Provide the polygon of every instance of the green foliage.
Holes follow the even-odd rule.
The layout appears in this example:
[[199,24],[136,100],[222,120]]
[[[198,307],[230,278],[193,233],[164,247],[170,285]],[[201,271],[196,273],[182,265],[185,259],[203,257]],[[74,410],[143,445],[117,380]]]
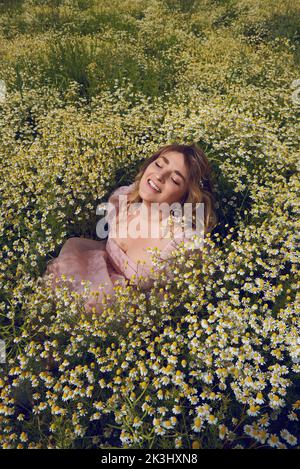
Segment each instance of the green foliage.
[[[0,20],[1,58],[0,78],[7,84],[7,93],[0,103],[0,245],[0,337],[6,341],[7,362],[0,365],[0,446],[4,448],[200,448],[299,447],[299,273],[297,268],[299,221],[299,105],[292,97],[292,82],[299,77],[298,5],[292,1],[241,1],[118,0],[26,0],[2,3]],[[96,206],[107,199],[115,187],[131,184],[142,162],[162,145],[173,142],[198,142],[211,162],[218,223],[201,254],[181,248],[166,265],[175,277],[168,281],[159,258],[153,261],[158,278],[149,292],[132,285],[116,291],[112,304],[106,304],[103,315],[86,317],[83,305],[85,294],[77,295],[64,284],[55,292],[41,280],[47,261],[57,256],[64,242],[73,235],[96,239]]]
[[179,10],[179,11],[184,13],[188,13],[194,10],[199,2],[196,0],[164,0],[164,2],[170,10]]

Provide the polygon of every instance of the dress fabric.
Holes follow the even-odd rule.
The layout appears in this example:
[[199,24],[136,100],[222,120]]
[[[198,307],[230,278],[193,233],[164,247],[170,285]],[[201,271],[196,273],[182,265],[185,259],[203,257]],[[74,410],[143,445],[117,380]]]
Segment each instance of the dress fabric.
[[[79,293],[83,293],[84,289],[83,281],[91,281],[89,296],[84,304],[85,311],[90,313],[94,307],[95,311],[100,313],[103,308],[102,300],[104,295],[110,295],[111,300],[113,300],[115,285],[127,285],[129,280],[136,285],[142,278],[143,288],[147,289],[151,287],[152,281],[150,272],[152,261],[144,264],[137,264],[131,259],[127,255],[110,235],[110,229],[107,240],[98,241],[79,237],[69,238],[62,247],[58,257],[48,262],[43,278],[49,274],[53,274],[52,290],[60,283],[63,273],[67,279],[73,278],[70,284],[70,289]],[[132,188],[134,184],[127,186],[122,186],[115,190],[107,201],[115,205],[117,214],[118,202],[118,196],[127,194]],[[161,250],[160,255],[163,259],[167,258],[170,252],[176,248],[177,243],[184,239],[180,233],[181,238],[177,236],[176,239],[171,238],[169,243]],[[98,296],[94,296],[91,292],[98,292]]]

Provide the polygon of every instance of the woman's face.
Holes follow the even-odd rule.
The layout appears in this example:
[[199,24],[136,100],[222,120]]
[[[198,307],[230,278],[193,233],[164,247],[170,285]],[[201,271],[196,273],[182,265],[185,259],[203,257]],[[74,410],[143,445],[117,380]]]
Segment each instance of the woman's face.
[[188,169],[185,163],[183,154],[175,151],[170,151],[162,154],[147,167],[140,181],[139,188],[139,194],[143,201],[160,203],[165,202],[170,204],[181,201],[186,193],[188,188]]

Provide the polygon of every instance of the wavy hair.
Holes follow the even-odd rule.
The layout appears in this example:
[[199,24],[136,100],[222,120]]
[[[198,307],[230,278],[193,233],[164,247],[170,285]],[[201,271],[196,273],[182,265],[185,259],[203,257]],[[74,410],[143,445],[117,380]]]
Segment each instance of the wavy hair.
[[173,143],[161,147],[143,162],[135,178],[133,187],[131,191],[128,195],[128,204],[143,202],[139,194],[139,185],[142,177],[146,169],[149,165],[163,154],[171,151],[175,151],[184,155],[184,159],[188,169],[189,180],[188,189],[184,197],[180,202],[182,209],[185,202],[192,203],[192,226],[195,227],[196,213],[196,203],[204,203],[204,234],[211,232],[217,224],[217,217],[215,211],[215,199],[212,184],[212,171],[208,160],[203,150],[195,143],[189,145]]

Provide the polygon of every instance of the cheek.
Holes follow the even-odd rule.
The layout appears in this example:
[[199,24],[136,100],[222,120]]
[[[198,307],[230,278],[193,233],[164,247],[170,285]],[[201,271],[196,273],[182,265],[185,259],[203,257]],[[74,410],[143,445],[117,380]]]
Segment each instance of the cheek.
[[170,199],[173,202],[175,202],[179,200],[184,196],[185,192],[183,189],[171,183],[170,182],[168,189],[168,195]]
[[148,173],[146,172],[145,172],[140,181],[140,182],[145,183],[147,181],[148,177]]
[[170,180],[169,186],[173,193],[180,194],[178,195],[183,195],[185,191],[184,187],[181,185],[177,185],[175,184],[171,181]]
[[142,180],[145,180],[143,181],[147,180],[148,177],[151,172],[151,169],[150,168],[146,168],[148,169],[144,172],[144,176],[143,174]]

